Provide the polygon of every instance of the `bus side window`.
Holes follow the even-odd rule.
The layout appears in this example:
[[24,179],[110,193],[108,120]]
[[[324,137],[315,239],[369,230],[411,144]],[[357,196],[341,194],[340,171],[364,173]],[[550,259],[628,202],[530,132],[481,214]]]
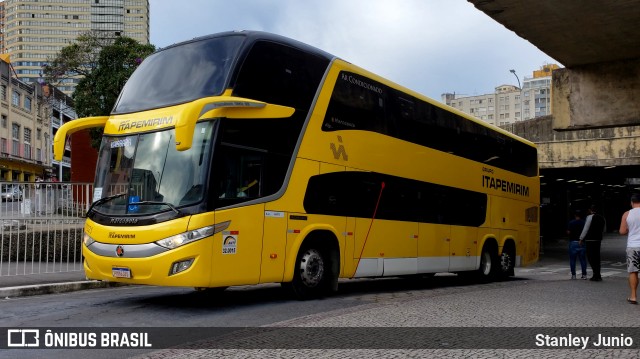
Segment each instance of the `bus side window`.
[[225,150],[224,161],[224,167],[228,173],[221,174],[222,181],[220,183],[218,198],[224,198],[228,199],[235,198],[256,198],[261,196],[261,183],[263,164],[263,157],[258,153],[247,153],[240,149],[222,146]]

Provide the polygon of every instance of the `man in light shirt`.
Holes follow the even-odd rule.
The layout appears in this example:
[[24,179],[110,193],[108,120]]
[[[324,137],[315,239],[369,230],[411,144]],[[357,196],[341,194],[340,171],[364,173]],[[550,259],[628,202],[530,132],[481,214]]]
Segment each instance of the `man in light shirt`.
[[628,234],[626,251],[627,255],[627,264],[629,276],[629,284],[631,292],[629,297],[627,298],[627,302],[633,304],[637,304],[637,297],[636,293],[638,284],[638,271],[640,271],[640,195],[634,194],[631,198],[631,205],[632,209],[624,213],[622,217],[620,226],[619,233],[623,235]]

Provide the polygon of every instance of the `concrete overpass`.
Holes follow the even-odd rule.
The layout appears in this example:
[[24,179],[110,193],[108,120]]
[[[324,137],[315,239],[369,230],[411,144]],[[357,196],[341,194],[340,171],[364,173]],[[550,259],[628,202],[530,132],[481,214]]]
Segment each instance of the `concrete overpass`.
[[599,205],[608,221],[610,231],[618,228],[621,213],[628,208],[629,193],[640,192],[640,59],[640,0],[570,0],[566,1],[548,0],[525,1],[521,0],[469,0],[475,7],[561,63],[566,68],[552,72],[552,116],[515,123],[509,130],[538,144],[542,189],[542,234],[553,236],[561,234],[573,208],[584,208],[592,203]]

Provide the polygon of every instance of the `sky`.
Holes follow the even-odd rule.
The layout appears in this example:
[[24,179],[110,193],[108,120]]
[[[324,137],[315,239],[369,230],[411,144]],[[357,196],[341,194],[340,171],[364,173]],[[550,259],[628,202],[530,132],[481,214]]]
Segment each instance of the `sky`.
[[201,36],[232,30],[256,30],[269,32],[288,37],[314,46],[410,89],[440,101],[442,93],[455,93],[462,96],[469,96],[493,93],[496,86],[505,84],[518,85],[517,79],[509,70],[514,69],[521,82],[545,64],[561,64],[486,15],[465,0],[181,0],[150,0],[150,42],[158,48]]

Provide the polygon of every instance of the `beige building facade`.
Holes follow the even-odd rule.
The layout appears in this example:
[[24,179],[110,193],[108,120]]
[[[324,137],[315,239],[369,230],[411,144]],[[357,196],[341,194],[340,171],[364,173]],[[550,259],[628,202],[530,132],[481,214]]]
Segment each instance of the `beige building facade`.
[[[69,45],[80,35],[89,31],[95,31],[104,34],[104,38],[123,36],[130,37],[144,44],[149,44],[149,0],[4,0],[4,41],[2,52],[10,54],[12,64],[18,77],[26,82],[38,82],[42,77],[42,67],[64,47]],[[62,91],[71,95],[80,78],[71,78],[57,87]]]
[[446,93],[442,95],[442,102],[461,111],[474,116],[485,122],[498,126],[503,126],[530,119],[551,114],[551,74],[553,70],[558,69],[558,65],[543,65],[539,70],[533,71],[532,76],[523,78],[522,88],[508,84],[497,86],[493,93],[474,96],[463,96],[453,93]]
[[36,83],[27,83],[12,77],[12,72],[8,63],[0,60],[0,182],[11,181],[34,181],[37,176],[42,176],[52,171],[51,153],[52,143],[51,130],[51,103],[45,94],[42,87]]
[[521,91],[517,86],[507,85],[502,85],[495,88],[495,92],[476,96],[459,96],[455,94],[442,94],[442,101],[448,105],[482,120],[483,121],[498,126],[514,122],[520,118],[520,97]]

